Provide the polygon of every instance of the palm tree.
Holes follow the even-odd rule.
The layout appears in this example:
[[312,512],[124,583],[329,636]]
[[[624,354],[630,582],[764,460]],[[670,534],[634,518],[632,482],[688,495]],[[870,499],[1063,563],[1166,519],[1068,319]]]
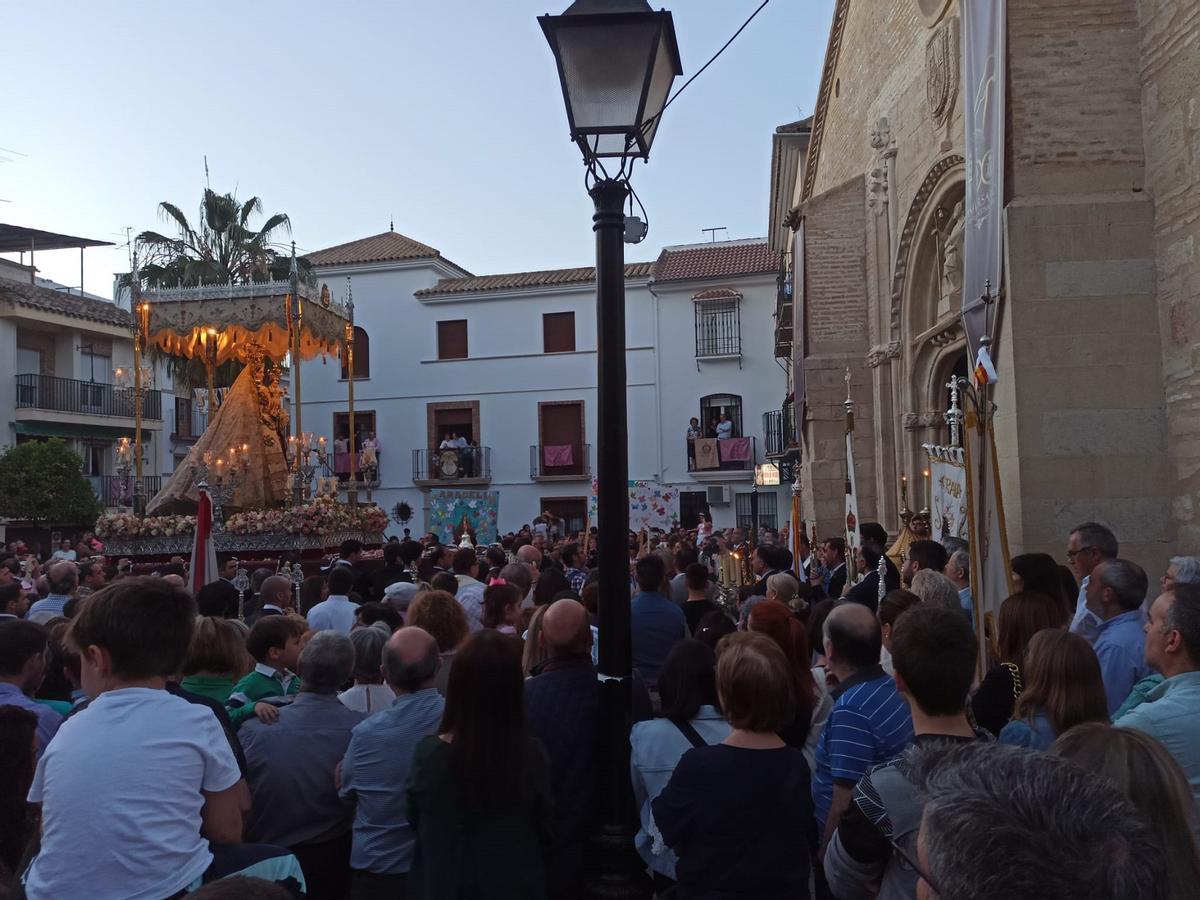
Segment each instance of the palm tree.
[[[233,193],[219,194],[206,186],[199,208],[198,227],[193,227],[178,205],[163,200],[159,205],[159,216],[176,225],[177,237],[170,237],[155,231],[143,231],[136,239],[144,254],[144,263],[138,267],[139,282],[146,288],[190,287],[205,284],[246,283],[287,277],[291,259],[273,249],[271,238],[280,228],[291,234],[290,218],[284,213],[272,214],[255,229],[250,224],[251,215],[262,214],[262,201],[257,195],[241,203]],[[203,362],[173,357],[169,364],[174,385],[186,388],[201,387],[207,382]],[[219,385],[230,385],[243,366],[232,360],[217,369],[216,380]],[[299,263],[302,279],[311,280],[311,266],[303,258]]]
[[280,261],[279,255],[271,246],[271,236],[280,229],[291,232],[290,217],[281,213],[272,214],[256,229],[248,224],[252,215],[262,213],[262,201],[257,195],[241,203],[233,193],[219,194],[206,186],[201,202],[198,228],[194,228],[179,207],[167,201],[159,203],[159,215],[176,225],[178,236],[173,238],[154,231],[143,231],[136,239],[146,250],[147,257],[139,272],[146,287],[194,286],[204,283],[245,283],[270,278]]

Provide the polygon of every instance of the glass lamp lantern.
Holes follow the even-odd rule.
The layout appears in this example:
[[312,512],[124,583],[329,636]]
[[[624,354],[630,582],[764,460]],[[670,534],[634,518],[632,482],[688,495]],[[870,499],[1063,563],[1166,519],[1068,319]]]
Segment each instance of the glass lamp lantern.
[[539,16],[539,22],[555,57],[567,112],[571,137],[579,146],[589,164],[598,158],[636,158],[647,159],[674,79],[682,73],[671,12],[653,12],[646,0],[577,0],[559,16]]

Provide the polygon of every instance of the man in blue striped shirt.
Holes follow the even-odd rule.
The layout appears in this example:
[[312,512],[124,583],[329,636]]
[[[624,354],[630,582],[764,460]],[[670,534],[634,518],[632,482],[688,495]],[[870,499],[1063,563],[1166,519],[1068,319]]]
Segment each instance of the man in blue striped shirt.
[[852,798],[854,786],[873,766],[893,760],[913,739],[913,728],[909,707],[897,691],[894,681],[879,665],[882,642],[879,624],[872,611],[862,604],[845,603],[836,607],[825,621],[824,644],[829,670],[839,682],[832,692],[835,703],[817,745],[812,786],[814,805],[822,840],[822,854]]

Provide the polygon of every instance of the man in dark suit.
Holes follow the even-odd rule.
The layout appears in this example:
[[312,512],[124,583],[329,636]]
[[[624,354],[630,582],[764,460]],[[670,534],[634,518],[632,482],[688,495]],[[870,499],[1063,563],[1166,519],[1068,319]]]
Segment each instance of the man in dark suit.
[[398,582],[412,583],[414,580],[412,571],[422,552],[421,545],[414,541],[390,542],[383,547],[384,567],[376,572],[372,579],[370,601],[381,601],[388,586]]
[[822,597],[840,598],[847,582],[846,559],[846,546],[844,538],[835,537],[824,540],[818,553],[830,577],[828,589],[823,589],[823,579],[820,571],[814,568],[810,576],[810,583]]
[[264,581],[260,590],[261,606],[256,612],[245,619],[250,628],[259,620],[267,616],[276,615],[282,615],[293,606],[293,586],[290,580],[280,575],[272,575]]
[[[864,576],[860,582],[852,587],[846,595],[845,600],[861,603],[876,612],[880,598],[878,565],[881,557],[885,559],[883,546],[871,538],[863,541],[859,556]],[[885,570],[884,594],[900,587],[900,576],[894,565],[888,559]]]

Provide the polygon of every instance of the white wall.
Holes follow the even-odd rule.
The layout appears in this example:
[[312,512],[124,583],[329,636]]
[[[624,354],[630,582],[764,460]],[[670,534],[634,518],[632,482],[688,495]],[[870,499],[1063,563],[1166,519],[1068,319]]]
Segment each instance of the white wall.
[[[433,285],[441,274],[430,260],[416,264],[317,270],[335,298],[345,298],[345,274],[351,273],[356,323],[369,333],[371,378],[354,382],[356,411],[374,411],[381,445],[380,487],[373,496],[386,510],[402,499],[417,511],[409,526],[415,535],[424,530],[428,494],[412,485],[412,450],[428,448],[426,403],[478,400],[480,411],[480,445],[492,448],[492,480],[487,489],[500,492],[500,531],[513,530],[542,511],[542,498],[590,495],[590,479],[551,483],[530,481],[530,446],[538,442],[538,402],[582,399],[585,411],[585,436],[594,470],[597,439],[595,293],[592,284],[418,299],[413,292]],[[786,378],[773,359],[774,276],[757,276],[713,284],[648,287],[644,280],[627,284],[626,316],[630,478],[673,484],[685,490],[703,490],[713,479],[695,480],[687,471],[685,434],[689,417],[699,414],[699,399],[707,394],[730,393],[742,396],[745,434],[755,437],[758,459],[762,461],[762,413],[782,405]],[[703,362],[696,369],[692,296],[698,289],[728,285],[742,291],[742,359]],[[346,383],[340,377],[340,362],[332,358],[302,363],[303,429],[333,438],[333,414],[346,411]],[[574,311],[577,350],[558,354],[543,354],[542,314]],[[437,361],[437,321],[467,319],[469,359]],[[717,525],[733,525],[735,504],[711,508]],[[730,480],[732,492],[750,492],[752,479]],[[780,522],[786,495],[780,492]]]

